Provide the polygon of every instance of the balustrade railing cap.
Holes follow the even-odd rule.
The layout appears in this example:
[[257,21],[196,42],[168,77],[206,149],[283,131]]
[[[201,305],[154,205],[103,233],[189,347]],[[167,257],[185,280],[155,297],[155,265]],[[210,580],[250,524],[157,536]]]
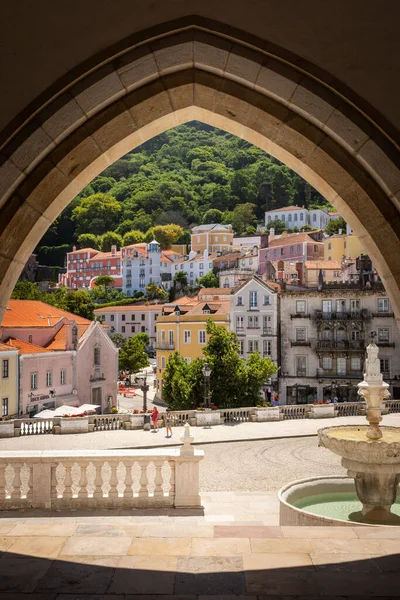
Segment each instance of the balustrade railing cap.
[[[5,460],[34,459],[47,462],[52,459],[68,461],[70,459],[80,459],[84,460],[89,459],[95,460],[97,459],[106,461],[116,459],[135,459],[146,458],[151,459],[155,457],[166,457],[181,460],[180,448],[161,448],[126,450],[109,450],[105,451],[93,450],[58,450],[34,451],[0,451],[0,463]],[[200,450],[195,450],[194,455],[198,457],[204,456],[204,451]]]

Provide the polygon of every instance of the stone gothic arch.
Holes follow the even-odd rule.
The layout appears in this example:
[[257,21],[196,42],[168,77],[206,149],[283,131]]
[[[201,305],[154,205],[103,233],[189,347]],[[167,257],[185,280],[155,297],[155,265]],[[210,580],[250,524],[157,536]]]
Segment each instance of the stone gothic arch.
[[41,97],[7,134],[1,150],[3,159],[0,168],[0,318],[15,283],[30,253],[52,222],[79,191],[107,166],[136,146],[171,127],[196,119],[231,132],[262,148],[294,169],[330,201],[351,225],[376,265],[390,297],[396,316],[400,319],[400,176],[398,166],[398,147],[384,120],[340,82],[303,60],[261,40],[213,22],[206,25],[201,19],[194,18],[183,26],[169,24],[137,36],[123,47],[112,50],[66,77]]

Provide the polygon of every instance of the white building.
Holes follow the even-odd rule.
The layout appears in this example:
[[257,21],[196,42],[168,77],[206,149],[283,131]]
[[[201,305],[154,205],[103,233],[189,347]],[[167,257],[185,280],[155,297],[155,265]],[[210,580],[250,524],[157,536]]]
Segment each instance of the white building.
[[375,341],[379,347],[379,354],[384,380],[390,384],[390,390],[393,398],[400,398],[400,335],[385,291],[349,289],[344,288],[320,292],[286,292],[281,295],[281,354],[282,360],[280,378],[280,403],[287,404],[306,403],[336,397],[340,400],[357,400],[357,383],[362,382],[365,356],[365,349],[369,342],[371,331],[376,333]]
[[338,218],[338,213],[330,213],[327,208],[323,209],[311,209],[309,210],[303,207],[291,206],[265,212],[265,224],[268,228],[268,224],[275,219],[279,219],[285,223],[288,228],[293,228],[297,227],[299,229],[305,225],[309,225],[313,228],[324,229],[331,220]]
[[279,333],[279,307],[278,286],[274,287],[255,276],[245,282],[230,295],[230,310],[231,328],[238,335],[240,348],[240,356],[245,359],[253,352],[258,351],[263,358],[269,357],[279,367],[278,339]]
[[101,317],[102,322],[108,326],[108,332],[110,336],[117,333],[122,335],[125,339],[129,339],[139,333],[147,333],[150,339],[150,346],[153,347],[156,337],[156,323],[157,319],[162,313],[163,304],[133,304],[122,306],[112,306],[94,310],[96,317]]
[[161,249],[159,244],[155,239],[148,244],[144,243],[135,244],[121,248],[122,287],[122,289],[125,294],[129,296],[133,295],[137,291],[145,291],[145,287],[153,282],[161,286]]
[[192,287],[196,285],[196,280],[213,271],[213,259],[218,255],[214,254],[209,254],[208,250],[204,250],[204,254],[200,255],[193,251],[186,257],[176,260],[171,267],[172,271],[172,280],[178,272],[182,271],[186,274],[188,283]]

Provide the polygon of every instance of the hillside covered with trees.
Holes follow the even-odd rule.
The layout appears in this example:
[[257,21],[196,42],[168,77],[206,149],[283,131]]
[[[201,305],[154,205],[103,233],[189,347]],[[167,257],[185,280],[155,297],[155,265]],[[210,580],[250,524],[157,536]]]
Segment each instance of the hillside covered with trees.
[[[231,223],[238,234],[251,233],[258,223],[262,223],[265,211],[293,204],[311,207],[327,205],[325,199],[293,171],[263,151],[232,135],[198,122],[191,122],[168,131],[155,137],[117,161],[91,182],[71,203],[56,220],[42,239],[37,249],[39,261],[49,264],[60,264],[60,259],[74,242],[81,247],[90,245],[107,251],[113,242],[118,245],[134,243],[168,235],[164,247],[176,241],[182,243],[190,241],[189,230],[195,225],[214,222]],[[162,227],[170,224],[180,225],[172,233]]]

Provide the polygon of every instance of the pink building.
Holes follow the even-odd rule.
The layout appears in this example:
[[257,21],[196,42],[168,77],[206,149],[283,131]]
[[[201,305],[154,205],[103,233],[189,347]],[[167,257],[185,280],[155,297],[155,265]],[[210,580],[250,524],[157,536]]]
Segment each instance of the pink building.
[[74,245],[73,251],[67,254],[67,272],[59,275],[59,285],[75,289],[93,287],[95,279],[102,275],[112,276],[115,280],[115,287],[122,287],[121,264],[121,251],[118,251],[116,246],[112,246],[111,252],[103,252],[90,248],[86,248],[77,250]]
[[[315,240],[307,233],[301,233],[287,234],[285,231],[281,236],[270,239],[268,248],[259,249],[259,275],[265,275],[267,279],[284,279],[300,277],[303,271],[300,266],[309,260],[323,260],[324,254],[324,243]],[[283,263],[288,263],[294,268],[288,268],[288,265]]]
[[0,329],[0,340],[19,351],[19,388],[18,413],[23,414],[34,414],[44,408],[54,408],[66,404],[77,406],[88,403],[100,405],[102,413],[108,410],[116,403],[118,365],[118,350],[110,340],[105,328],[98,322],[91,321],[38,301],[20,300],[10,300]]

